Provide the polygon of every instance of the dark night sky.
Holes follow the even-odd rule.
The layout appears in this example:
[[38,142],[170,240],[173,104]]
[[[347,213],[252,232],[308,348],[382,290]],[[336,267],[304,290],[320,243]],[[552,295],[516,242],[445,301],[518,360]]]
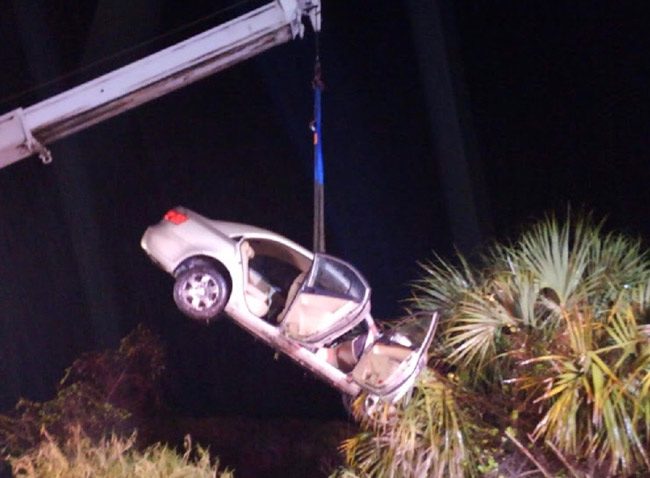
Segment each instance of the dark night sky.
[[[644,208],[650,201],[648,155],[648,8],[608,1],[585,8],[574,2],[469,1],[340,2],[329,0],[324,3],[322,54],[326,84],[324,122],[328,251],[357,265],[373,286],[375,317],[396,317],[417,271],[416,261],[429,258],[432,250],[450,257],[455,243],[467,252],[482,242],[510,235],[525,223],[549,211],[563,211],[568,204],[593,210],[616,228],[648,238],[650,231]],[[82,351],[112,346],[140,321],[160,332],[169,351],[171,399],[183,413],[332,416],[341,413],[338,395],[248,336],[227,321],[205,328],[186,322],[172,305],[171,279],[151,265],[138,246],[142,231],[173,205],[182,204],[212,217],[255,224],[277,231],[309,247],[311,240],[311,142],[307,126],[311,118],[313,43],[311,38],[283,45],[238,66],[53,145],[54,163],[44,167],[34,157],[0,171],[0,284],[0,409],[10,407],[21,394],[38,400],[50,396],[65,367]],[[216,24],[226,17],[220,16],[130,51],[60,81],[17,97],[13,95],[203,17],[233,2],[160,0],[51,2],[8,0],[0,20],[0,113],[32,103]]]

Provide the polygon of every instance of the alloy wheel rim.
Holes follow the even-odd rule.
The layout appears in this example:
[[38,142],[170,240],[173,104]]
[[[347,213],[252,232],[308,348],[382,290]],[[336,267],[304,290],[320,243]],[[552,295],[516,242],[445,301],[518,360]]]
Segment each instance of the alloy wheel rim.
[[219,299],[221,291],[218,283],[211,275],[204,273],[197,272],[189,276],[186,281],[181,290],[182,299],[186,303],[193,309],[199,311],[203,311],[213,306]]

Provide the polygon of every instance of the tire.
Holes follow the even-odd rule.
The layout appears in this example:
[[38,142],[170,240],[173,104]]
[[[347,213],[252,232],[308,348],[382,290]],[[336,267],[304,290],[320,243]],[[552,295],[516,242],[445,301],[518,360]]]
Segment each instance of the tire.
[[177,274],[173,291],[174,301],[181,312],[185,315],[194,320],[209,322],[213,321],[224,309],[230,295],[230,286],[223,274],[214,266],[208,263],[200,262],[191,265]]

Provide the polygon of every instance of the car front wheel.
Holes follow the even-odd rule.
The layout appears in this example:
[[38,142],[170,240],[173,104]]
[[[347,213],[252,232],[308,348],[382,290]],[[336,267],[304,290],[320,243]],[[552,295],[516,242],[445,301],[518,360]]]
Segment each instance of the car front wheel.
[[192,266],[177,275],[174,287],[174,300],[179,309],[189,318],[209,322],[218,316],[223,310],[228,300],[230,292],[228,282],[222,273],[210,264],[201,263]]

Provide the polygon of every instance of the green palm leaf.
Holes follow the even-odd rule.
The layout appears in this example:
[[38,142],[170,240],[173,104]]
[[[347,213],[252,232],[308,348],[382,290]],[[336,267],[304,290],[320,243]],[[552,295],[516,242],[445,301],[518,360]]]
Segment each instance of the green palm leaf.
[[650,278],[650,263],[647,252],[642,250],[642,242],[638,239],[633,239],[621,234],[610,233],[602,237],[594,230],[589,263],[588,273],[599,288],[604,303],[619,300],[622,292],[629,292],[637,288],[641,285],[647,285]]
[[473,271],[463,256],[459,254],[458,259],[460,263],[459,267],[455,266],[436,255],[433,260],[419,264],[423,272],[423,278],[413,283],[413,289],[415,293],[414,303],[419,310],[453,310],[458,302],[463,298],[464,294],[475,289],[479,278],[477,273]]
[[[483,398],[485,403],[499,403],[500,410],[490,410],[487,415],[501,431],[516,427],[518,435],[531,437],[540,448],[535,454],[550,453],[549,459],[574,474],[587,470],[587,461],[597,476],[616,476],[650,472],[648,453],[650,446],[650,257],[640,241],[623,235],[603,232],[603,223],[595,223],[589,218],[571,218],[561,223],[551,215],[523,232],[514,242],[493,245],[473,266],[459,254],[456,266],[438,257],[421,265],[423,277],[414,284],[413,309],[424,311],[439,310],[443,311],[430,363],[443,373],[426,372],[437,379],[430,383],[424,379],[410,404],[396,414],[385,414],[364,438],[350,443],[350,461],[363,476],[459,476],[468,465],[459,465],[459,450],[466,449],[471,437],[467,409],[458,390]],[[451,372],[455,381],[453,385],[441,378]]]
[[503,306],[492,297],[469,292],[459,305],[457,313],[446,321],[443,331],[444,344],[452,350],[447,359],[452,363],[465,367],[472,367],[479,370],[496,355],[496,343],[503,328],[515,329],[519,323],[507,311]]
[[520,269],[532,272],[538,283],[541,290],[548,289],[552,291],[557,298],[558,304],[561,308],[569,307],[589,290],[589,284],[585,282],[585,273],[588,266],[590,255],[590,247],[595,233],[584,222],[579,221],[572,227],[569,220],[561,227],[553,216],[532,226],[530,230],[522,235],[510,252]]
[[418,478],[423,477],[461,477],[473,472],[471,467],[473,443],[469,426],[468,414],[464,409],[454,385],[432,371],[425,369],[417,384],[412,398],[408,403],[388,413],[379,412],[363,420],[365,431],[344,442],[342,446],[348,464],[359,476],[370,477]]

